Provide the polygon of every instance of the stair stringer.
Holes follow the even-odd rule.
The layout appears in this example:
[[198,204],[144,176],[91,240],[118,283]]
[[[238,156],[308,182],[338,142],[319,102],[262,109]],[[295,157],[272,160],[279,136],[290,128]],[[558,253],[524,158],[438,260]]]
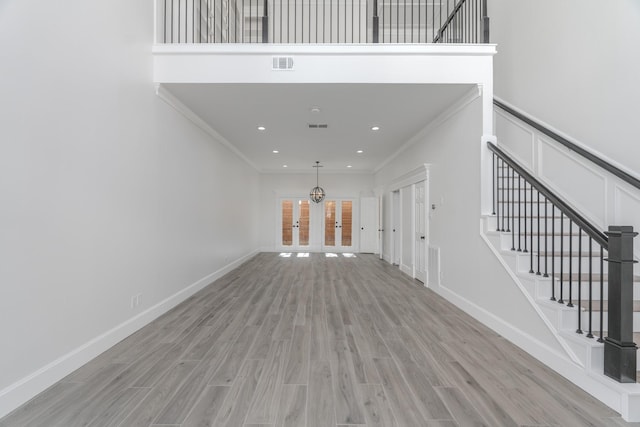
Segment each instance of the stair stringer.
[[[558,373],[620,414],[625,421],[632,422],[640,422],[640,384],[621,384],[605,376],[603,372],[603,345],[574,333],[570,333],[557,328],[554,323],[561,325],[566,321],[565,308],[559,304],[537,298],[538,290],[537,282],[532,292],[527,288],[519,276],[515,256],[512,264],[503,256],[500,244],[500,233],[488,231],[488,217],[480,219],[480,233],[481,237],[509,275],[535,311],[565,352],[565,355],[554,351],[546,351],[536,347],[536,341],[532,339],[531,343],[517,342],[519,346],[540,361]],[[551,320],[544,308],[551,309],[546,311],[557,318]],[[491,233],[495,233],[495,239],[492,239]],[[576,309],[570,309],[574,314]]]
[[486,231],[486,221],[481,219],[480,233],[483,240],[494,254],[505,270],[510,276],[516,285],[539,316],[557,341],[564,350],[569,360],[582,367],[584,367],[583,363],[577,355],[567,343],[560,335],[558,330],[555,327],[552,322],[542,309],[538,302],[525,286],[518,276],[517,268],[512,268],[501,252],[501,248],[494,245]]

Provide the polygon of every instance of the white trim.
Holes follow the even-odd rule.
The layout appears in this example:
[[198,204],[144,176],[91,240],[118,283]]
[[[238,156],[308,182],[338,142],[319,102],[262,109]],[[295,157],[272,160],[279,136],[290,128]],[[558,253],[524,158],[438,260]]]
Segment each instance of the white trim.
[[156,94],[164,101],[192,122],[215,140],[223,145],[257,171],[261,173],[260,169],[230,142],[216,131],[188,107],[171,93],[161,84],[156,84]]
[[182,43],[178,44],[156,44],[152,46],[152,53],[166,55],[190,55],[197,54],[208,55],[212,54],[221,55],[264,55],[268,56],[284,54],[289,55],[329,55],[333,56],[340,55],[352,56],[379,54],[389,55],[444,56],[493,56],[497,53],[496,44],[399,44],[306,44],[278,44],[274,43],[264,44],[197,44]]
[[387,191],[390,192],[397,191],[404,187],[407,187],[411,185],[416,184],[421,181],[427,181],[429,178],[429,169],[432,165],[429,163],[423,163],[423,164],[398,177],[392,181],[387,187]]
[[441,113],[433,120],[407,141],[394,153],[372,170],[376,174],[402,153],[417,143],[423,141],[427,135],[462,110],[473,101],[480,97],[480,92],[477,86],[474,86],[456,102]]
[[402,272],[412,278],[414,277],[412,267],[406,265],[402,263],[401,263],[399,267]]
[[177,305],[256,255],[259,251],[255,250],[216,271],[204,277],[153,306],[87,342],[0,391],[0,417],[3,417],[29,400],[119,342],[151,322]]

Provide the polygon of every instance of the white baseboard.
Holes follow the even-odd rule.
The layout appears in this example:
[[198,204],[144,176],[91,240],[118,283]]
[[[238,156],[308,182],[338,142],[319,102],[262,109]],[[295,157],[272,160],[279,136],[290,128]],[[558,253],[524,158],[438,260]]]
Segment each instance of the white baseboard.
[[413,278],[413,270],[411,267],[404,264],[400,264],[400,270],[404,273]]
[[239,266],[257,254],[259,250],[255,250],[206,276],[146,310],[120,324],[71,351],[0,391],[0,418],[8,414],[69,374],[154,320],[208,285]]

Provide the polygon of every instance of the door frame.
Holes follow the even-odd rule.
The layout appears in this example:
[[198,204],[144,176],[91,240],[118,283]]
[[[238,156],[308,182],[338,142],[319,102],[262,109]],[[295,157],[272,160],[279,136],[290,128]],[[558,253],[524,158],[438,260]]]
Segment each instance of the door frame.
[[[408,187],[412,195],[412,206],[415,206],[415,185],[423,180],[425,184],[425,204],[424,227],[426,235],[424,260],[426,280],[424,286],[429,287],[428,280],[429,274],[428,251],[430,239],[429,221],[428,208],[430,199],[429,190],[430,185],[429,176],[430,164],[425,163],[411,170],[397,178],[386,187],[386,193],[389,197],[391,210],[391,226],[397,225],[396,232],[399,236],[399,244],[400,256],[402,257],[402,248],[404,244],[402,237],[404,227],[410,227],[410,235],[415,237],[416,231],[415,212],[412,212],[410,224],[402,224],[402,204],[400,199],[399,208],[396,213],[394,205],[394,193],[400,196],[400,189]],[[412,260],[411,273],[407,272],[412,278],[416,279],[416,254],[414,241],[410,245],[412,253]],[[393,232],[389,231],[391,234],[392,249],[391,258],[393,264],[397,258]],[[399,220],[398,224],[394,224],[398,218]]]
[[[319,243],[321,252],[351,253],[356,252],[355,248],[359,248],[359,233],[355,233],[360,227],[360,206],[359,199],[355,197],[343,196],[339,197],[327,197],[319,205],[321,206],[320,235],[320,242]],[[342,223],[342,211],[341,201],[352,201],[352,222],[351,245],[350,247],[337,246],[333,247],[325,246],[324,241],[324,233],[326,224],[325,207],[325,203],[328,201],[336,201],[336,216],[339,211],[340,213],[340,222]],[[336,243],[338,237],[336,233]],[[337,208],[340,203],[340,209]]]
[[[275,249],[279,252],[310,252],[317,251],[317,247],[318,243],[314,234],[315,230],[318,226],[318,216],[323,213],[318,213],[316,204],[309,200],[308,196],[299,196],[277,195],[276,200],[276,224]],[[309,201],[309,246],[302,248],[298,246],[282,246],[282,202],[285,200],[290,200],[294,201],[294,213],[295,211],[295,202],[301,200],[305,200]],[[294,237],[294,243],[296,240]]]

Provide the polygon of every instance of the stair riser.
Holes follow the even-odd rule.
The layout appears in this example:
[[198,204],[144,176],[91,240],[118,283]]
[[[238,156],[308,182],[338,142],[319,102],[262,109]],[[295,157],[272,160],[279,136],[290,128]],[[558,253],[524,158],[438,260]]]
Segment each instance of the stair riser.
[[[592,312],[592,327],[593,331],[599,331],[600,327],[600,312]],[[640,312],[634,312],[633,321],[633,332],[640,332]],[[582,313],[582,329],[585,330],[588,328],[588,321],[589,315],[586,311]],[[607,312],[604,312],[603,317],[603,330],[608,330],[608,323]],[[577,316],[576,321],[577,323]]]
[[[503,226],[506,233],[506,229],[513,230],[517,233],[519,229],[524,235],[526,226],[526,233],[532,232],[537,233],[538,229],[540,229],[543,235],[545,232],[545,224],[544,217],[541,217],[539,227],[537,219],[532,220],[528,217],[525,224],[524,216],[518,221],[517,215],[514,219],[505,217],[503,222],[502,218],[491,222],[489,226],[489,230],[502,231]],[[550,217],[547,219],[546,230],[546,234],[551,235],[552,231],[556,234],[560,234],[561,228],[559,218],[553,221]],[[563,232],[567,235],[569,231],[568,223],[564,225]],[[574,224],[573,231],[576,235],[578,230]]]
[[[540,279],[537,283],[536,294],[535,292],[536,297],[547,300],[551,298],[552,292],[551,284],[549,280]],[[592,299],[595,301],[600,299],[600,291],[599,284],[592,287]],[[589,288],[588,284],[583,283],[581,295],[583,300],[587,300],[589,295]],[[634,299],[640,300],[640,283],[634,283]],[[571,288],[573,297],[577,299],[578,291],[578,285],[574,283]],[[604,296],[603,300],[608,300],[608,284],[604,282],[603,292]],[[563,295],[568,296],[569,294],[569,285],[565,283],[563,290]],[[560,294],[560,287],[556,282],[555,293],[556,298],[558,298]]]
[[[582,239],[582,251],[588,251],[589,245],[589,238],[585,236],[580,237],[576,236],[562,236],[556,235],[556,237],[547,237],[546,248],[550,253],[553,247],[556,253],[565,252],[577,252],[580,246],[578,241]],[[505,250],[509,250],[513,247],[524,250],[525,246],[528,251],[532,249],[538,251],[538,239],[537,235],[533,235],[533,239],[529,236],[521,235],[519,240],[517,230],[512,237],[512,233],[501,233],[501,248]],[[545,249],[545,239],[542,235],[540,238],[540,247],[543,252]],[[593,246],[593,252],[599,255],[599,248],[594,241]]]
[[[593,371],[600,372],[603,370],[604,362],[604,345],[596,340],[600,337],[596,334],[594,338],[586,338],[586,333],[582,335],[567,331],[562,333],[562,336],[565,337],[567,343],[585,366],[589,366]],[[640,350],[637,354],[636,364],[640,368]]]
[[[583,275],[589,273],[589,258],[555,258],[547,257],[545,270],[545,258],[541,257],[539,261],[540,269],[541,274],[547,273],[550,277],[553,271],[558,276],[562,269],[563,273],[568,274],[571,268],[572,273],[577,274],[580,270],[580,261],[581,263],[581,271]],[[523,272],[529,272],[531,268],[531,257],[528,253],[517,252],[518,262],[518,271]],[[600,274],[600,259],[592,259],[591,272],[594,274]],[[534,252],[533,259],[533,272],[538,273],[538,258]],[[608,264],[605,260],[603,264],[603,270],[605,274],[608,272]],[[599,278],[593,280],[599,284]],[[561,279],[557,278],[558,282]]]
[[[571,332],[575,332],[578,327],[578,307],[569,308],[564,304],[552,302],[549,306],[545,306],[543,310],[557,328],[557,329]],[[599,336],[600,326],[600,312],[593,311],[592,314],[592,320],[591,329],[594,336]],[[586,333],[589,329],[589,315],[588,311],[581,311],[581,329]],[[634,312],[633,324],[634,332],[640,332],[640,312]],[[606,311],[603,314],[603,331],[608,331],[608,315]]]
[[[544,209],[545,203],[540,202],[540,214],[538,214],[538,202],[531,203],[527,194],[527,201],[522,200],[522,203],[516,198],[515,202],[510,200],[506,203],[500,203],[490,208],[495,209],[496,216],[499,216],[502,221],[502,216],[510,218],[515,215],[516,221],[520,215],[524,218],[525,212],[530,220],[532,216],[544,218]],[[551,203],[547,203],[547,216],[551,222],[551,215],[553,212],[553,206]],[[560,211],[557,207],[555,212],[556,219],[560,220]],[[569,223],[566,221],[565,225]]]

